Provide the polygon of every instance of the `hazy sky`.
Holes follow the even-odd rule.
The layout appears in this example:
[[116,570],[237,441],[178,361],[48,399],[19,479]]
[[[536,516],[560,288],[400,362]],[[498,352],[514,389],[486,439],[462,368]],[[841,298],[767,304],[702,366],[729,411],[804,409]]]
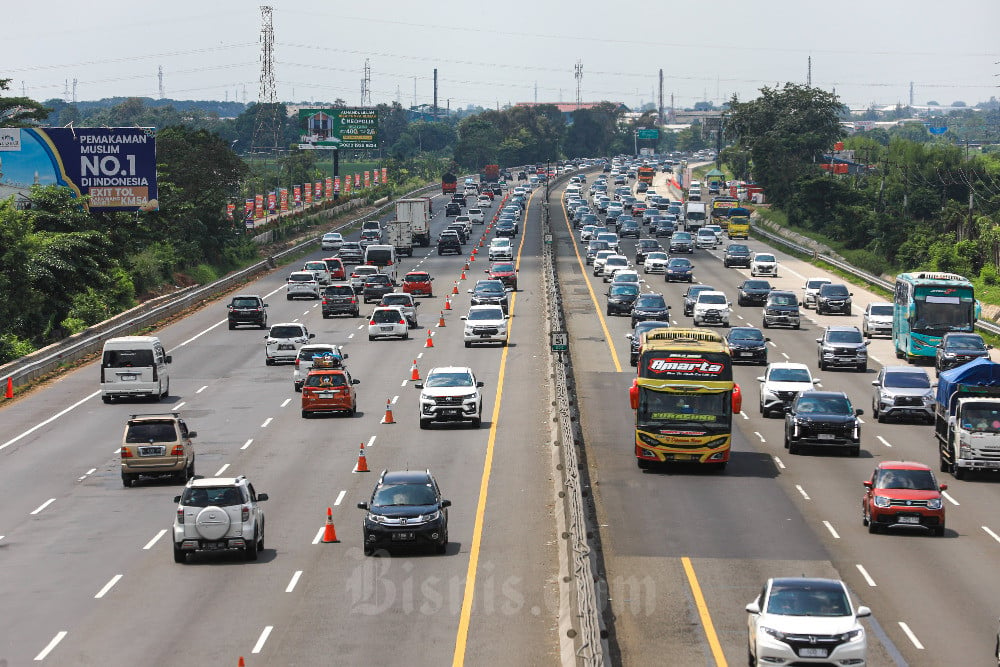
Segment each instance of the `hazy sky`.
[[[365,59],[370,62],[372,102],[431,103],[434,67],[439,69],[439,101],[454,108],[471,104],[491,107],[522,101],[576,101],[575,63],[582,62],[581,100],[615,100],[631,106],[655,100],[659,68],[664,71],[664,103],[685,107],[705,99],[718,103],[737,93],[743,101],[754,97],[761,86],[806,81],[808,56],[812,56],[812,85],[835,90],[850,107],[908,102],[913,81],[915,104],[988,101],[1000,83],[1000,0],[875,0],[863,3],[798,0],[717,0],[711,3],[666,1],[620,4],[592,0],[476,3],[442,0],[431,2],[292,2],[276,0],[273,4],[275,78],[280,101],[331,101],[337,98],[359,105]],[[71,98],[74,78],[78,101],[117,96],[159,97],[157,71],[162,65],[165,97],[179,99],[257,100],[260,75],[261,12],[258,4],[233,0],[177,0],[162,2],[23,2],[5,12],[0,78],[12,78],[12,92],[38,99]]]

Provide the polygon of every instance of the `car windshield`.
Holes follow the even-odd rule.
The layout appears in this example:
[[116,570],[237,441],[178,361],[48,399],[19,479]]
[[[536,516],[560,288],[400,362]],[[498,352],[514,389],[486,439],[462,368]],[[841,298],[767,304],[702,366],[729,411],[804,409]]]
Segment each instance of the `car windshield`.
[[809,371],[803,368],[774,368],[769,376],[769,380],[776,382],[788,382],[811,383],[811,379]]
[[699,302],[705,304],[726,304],[726,299],[725,295],[719,294],[703,294],[699,296]]
[[388,276],[381,274],[374,274],[376,275],[371,275],[366,278],[366,284],[371,285],[387,285],[391,283]]
[[339,373],[311,373],[307,378],[304,384],[307,387],[342,387],[347,386],[346,377]]
[[511,263],[497,263],[492,266],[492,271],[496,273],[505,273],[514,271],[514,265]]
[[802,413],[845,414],[851,413],[851,407],[849,402],[845,397],[835,396],[816,397],[812,396],[800,397],[795,412]]
[[636,308],[665,308],[666,306],[664,298],[659,295],[645,295],[636,300]]
[[841,586],[824,582],[818,582],[814,584],[796,584],[787,586],[776,583],[772,585],[765,610],[769,614],[791,616],[818,616],[831,617],[850,616],[852,613],[849,601]]
[[305,268],[309,270],[325,270],[327,267],[325,262],[319,261],[313,261],[305,263]]
[[606,266],[627,266],[628,262],[627,258],[610,256],[606,261]]
[[394,309],[383,309],[374,311],[371,319],[377,324],[386,324],[399,322],[401,319],[400,313]]
[[858,343],[862,342],[862,335],[860,331],[854,330],[834,330],[827,333],[827,341],[831,343]]
[[843,285],[828,284],[821,287],[820,292],[821,295],[835,297],[847,297],[849,294],[848,289]]
[[138,443],[169,442],[177,440],[177,436],[174,424],[171,420],[171,422],[153,422],[131,423],[128,426],[125,441],[127,443]]
[[668,256],[665,252],[655,251],[657,252],[652,252],[647,255],[646,260],[668,260]]
[[754,259],[757,262],[775,262],[775,258],[773,255],[765,254],[757,254]]
[[289,338],[300,337],[304,335],[304,331],[301,327],[288,325],[282,326],[281,325],[272,327],[269,334],[271,338]]
[[499,239],[496,238],[491,241],[491,246],[495,248],[500,247],[510,247],[511,243],[509,239],[505,238]]
[[679,232],[674,234],[673,239],[676,241],[690,241],[692,237],[690,233],[686,232]]
[[426,282],[430,279],[428,274],[407,274],[404,278],[404,282]]
[[753,341],[763,341],[764,337],[762,332],[756,329],[748,328],[741,328],[737,329],[733,329],[729,336],[730,340]]
[[913,372],[886,372],[883,384],[887,387],[910,388],[930,388],[930,381],[926,373],[922,371],[915,371]]
[[502,284],[495,283],[490,283],[478,284],[475,289],[475,293],[501,294],[505,292],[505,289]]
[[877,473],[874,488],[885,489],[933,490],[939,489],[930,470],[882,469]]
[[429,375],[426,380],[425,387],[473,387],[474,383],[471,373],[466,372],[437,372]]
[[242,503],[242,496],[238,488],[231,487],[202,487],[186,488],[181,499],[181,504],[190,507],[227,506],[238,505]]
[[871,306],[870,310],[870,314],[876,316],[893,316],[893,305],[878,305],[876,306]]
[[806,286],[807,289],[819,289],[823,285],[829,283],[831,281],[818,279],[816,280],[811,280],[807,281]]
[[378,507],[403,506],[432,505],[436,503],[436,498],[433,488],[428,484],[387,484],[380,487],[375,493],[371,504]]
[[408,306],[412,305],[412,298],[407,295],[397,295],[392,294],[388,295],[385,295],[382,300],[385,305],[399,305]]
[[491,308],[489,309],[479,309],[471,310],[467,318],[469,321],[482,320],[492,320],[492,321],[504,319],[503,312],[501,308]]
[[982,351],[986,349],[983,339],[977,335],[963,335],[959,336],[948,336],[945,347],[949,349]]
[[731,254],[749,254],[749,248],[745,246],[730,246],[727,251]]
[[289,276],[289,282],[307,282],[314,281],[314,276],[310,273],[294,273]]
[[784,306],[792,306],[797,305],[797,298],[792,294],[771,294],[769,301],[769,305]]
[[675,269],[685,269],[690,268],[691,264],[689,260],[685,259],[675,259],[677,258],[669,260],[669,267]]
[[617,284],[612,286],[609,293],[612,295],[637,295],[639,292],[639,288],[637,285],[629,284]]
[[258,299],[254,298],[234,298],[232,303],[233,307],[240,308],[252,308],[257,307],[259,303]]

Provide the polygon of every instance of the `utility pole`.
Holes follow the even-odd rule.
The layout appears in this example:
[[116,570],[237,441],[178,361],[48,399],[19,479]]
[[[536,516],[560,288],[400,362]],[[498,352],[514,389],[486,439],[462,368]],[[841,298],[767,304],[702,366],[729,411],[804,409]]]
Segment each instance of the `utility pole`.
[[74,77],[72,88],[72,102],[75,104],[77,101],[77,88],[78,80]]
[[158,67],[158,79],[159,99],[165,99],[163,79],[163,70],[162,65]]
[[658,116],[658,124],[662,126],[664,124],[663,109],[663,84],[664,78],[663,69],[660,67],[659,72],[658,106],[657,110]]
[[811,55],[807,59],[807,87],[811,87],[812,84],[811,79],[812,70]]
[[361,105],[364,109],[372,106],[371,93],[370,89],[371,81],[371,76],[370,61],[367,57],[365,60],[363,73],[364,77],[362,81],[362,96]]
[[434,67],[433,72],[433,115],[435,120],[438,120],[439,115],[438,94],[438,69]]
[[909,85],[909,104],[911,108],[914,106],[914,83],[911,81]]

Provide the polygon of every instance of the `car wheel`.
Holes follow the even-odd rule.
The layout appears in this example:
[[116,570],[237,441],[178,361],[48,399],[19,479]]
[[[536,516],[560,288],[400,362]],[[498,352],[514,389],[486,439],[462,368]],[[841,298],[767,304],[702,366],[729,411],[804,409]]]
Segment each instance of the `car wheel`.
[[952,463],[951,466],[951,473],[956,480],[962,480],[966,477],[966,473],[965,469],[957,466],[956,464]]
[[122,473],[121,477],[124,488],[129,488],[133,486],[136,480],[137,475],[132,474]]
[[464,344],[466,348],[471,348],[472,346],[472,345],[470,341],[464,341],[466,342]]
[[448,541],[448,535],[446,530],[441,542],[435,545],[435,553],[439,554],[445,554],[447,549]]
[[868,532],[871,534],[875,534],[879,532],[878,525],[873,521],[868,520]]
[[246,560],[251,561],[256,561],[258,558],[258,541],[255,535],[254,538],[246,544],[245,551],[245,556]]
[[229,330],[233,330],[237,327],[236,326],[233,322],[229,322],[228,326]]
[[328,313],[324,312],[322,314],[322,318],[324,319],[328,319],[332,316]]
[[793,329],[798,330],[800,329],[800,324],[795,324],[793,327]]
[[769,325],[766,319],[762,321],[762,328],[767,329],[765,328],[769,328]]
[[374,341],[375,339],[375,337],[371,335],[369,335],[368,338],[369,341]]
[[647,460],[641,459],[636,459],[638,468],[642,470],[650,469],[652,462]]
[[291,301],[292,300],[292,296],[290,295],[286,295],[286,299],[287,301]]
[[266,358],[265,362],[267,366],[271,366],[275,365],[275,364],[274,360],[270,358]]
[[793,441],[789,441],[788,448],[789,454],[795,455],[799,453],[800,447],[798,443]]
[[827,367],[825,363],[821,360],[819,360],[818,363],[819,370],[824,371],[825,371]]
[[475,428],[480,428],[482,420],[481,419],[481,411],[472,421],[472,427]]
[[353,403],[351,408],[347,411],[347,416],[349,417],[353,417],[355,416],[357,411],[356,408],[356,403],[357,402]]
[[410,338],[409,335],[408,331],[402,335],[402,339],[404,340],[408,340]]
[[421,418],[419,421],[419,425],[420,429],[425,429],[429,428],[431,422],[430,420]]
[[109,396],[102,396],[102,402],[106,404],[110,404],[112,402],[112,398]]
[[857,366],[857,371],[861,373],[866,373],[867,371],[867,364],[861,364]]
[[867,512],[865,506],[865,502],[863,502],[862,511],[862,525],[864,526],[868,526],[869,524],[869,520],[867,514]]
[[304,418],[309,418],[310,414],[308,411],[304,410],[302,410],[301,413],[301,417]]
[[179,563],[187,563],[187,553],[183,550],[180,547],[175,541],[173,544],[173,550],[174,562]]

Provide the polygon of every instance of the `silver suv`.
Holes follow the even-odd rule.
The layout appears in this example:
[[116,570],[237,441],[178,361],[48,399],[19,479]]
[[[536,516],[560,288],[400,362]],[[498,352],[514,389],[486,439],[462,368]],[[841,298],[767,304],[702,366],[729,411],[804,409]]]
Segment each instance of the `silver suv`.
[[893,304],[886,302],[874,302],[867,305],[863,315],[862,326],[863,335],[868,338],[878,335],[892,336],[893,317]]
[[872,384],[875,388],[872,402],[873,414],[880,423],[892,417],[902,418],[909,417],[930,422],[934,422],[934,391],[926,371],[912,366],[886,366],[881,369]]
[[485,386],[483,382],[477,380],[470,367],[441,367],[430,370],[423,383],[414,383],[415,388],[420,389],[419,408],[419,423],[421,429],[428,428],[432,421],[471,421],[474,428],[481,426],[482,398],[478,388]]
[[866,342],[858,328],[853,326],[830,326],[825,328],[823,337],[815,339],[818,344],[818,366],[821,371],[831,366],[853,366],[860,372],[866,372],[868,359]]
[[182,495],[174,497],[174,502],[178,504],[173,525],[173,550],[175,563],[187,563],[188,553],[205,550],[242,550],[247,560],[256,560],[260,551],[264,548],[265,517],[259,503],[269,499],[266,493],[257,493],[244,475],[233,478],[196,478],[188,482]]

